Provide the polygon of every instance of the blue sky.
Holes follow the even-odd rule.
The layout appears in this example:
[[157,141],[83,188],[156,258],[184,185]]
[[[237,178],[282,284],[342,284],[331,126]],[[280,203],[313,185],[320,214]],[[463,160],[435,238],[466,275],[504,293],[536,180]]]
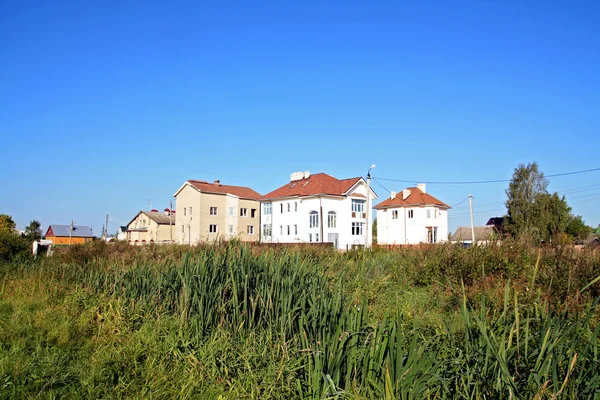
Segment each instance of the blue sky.
[[[374,162],[373,177],[422,181],[509,179],[517,164],[538,161],[543,172],[550,174],[600,167],[598,128],[600,121],[600,4],[596,2],[465,1],[451,2],[315,2],[216,2],[212,3],[116,2],[85,2],[16,2],[4,4],[0,17],[0,125],[3,147],[0,169],[0,213],[12,214],[21,229],[33,218],[45,226],[71,222],[92,226],[99,235],[106,213],[111,216],[111,229],[128,222],[141,209],[166,207],[172,195],[186,179],[220,179],[222,183],[246,185],[264,194],[285,183],[293,171],[325,172],[340,178],[363,175]],[[502,213],[505,183],[481,185],[428,185],[428,191],[452,206],[473,193],[476,225]],[[600,172],[596,172],[550,179],[551,191],[565,192],[574,212],[596,227],[599,223]],[[469,223],[467,202],[450,212],[450,230]],[[379,180],[389,190],[401,191],[408,184]],[[373,186],[382,199],[389,194],[375,182]]]

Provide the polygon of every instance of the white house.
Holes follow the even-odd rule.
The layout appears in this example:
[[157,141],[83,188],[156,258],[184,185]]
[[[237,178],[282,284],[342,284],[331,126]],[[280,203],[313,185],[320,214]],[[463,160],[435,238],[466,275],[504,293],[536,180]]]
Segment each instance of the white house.
[[427,193],[425,184],[418,184],[417,187],[408,188],[397,194],[393,191],[390,197],[374,207],[377,211],[377,234],[378,244],[395,245],[407,245],[423,243],[436,243],[446,241],[448,234],[448,211],[451,207]]
[[[367,186],[365,180],[360,177],[339,180],[325,173],[310,174],[309,172],[297,172],[292,174],[288,183],[262,197],[261,202],[261,241],[266,242],[291,243],[298,242],[332,242],[337,249],[346,249],[356,245],[365,245],[366,235],[367,210],[366,206]],[[371,189],[369,194],[371,201],[378,198]]]

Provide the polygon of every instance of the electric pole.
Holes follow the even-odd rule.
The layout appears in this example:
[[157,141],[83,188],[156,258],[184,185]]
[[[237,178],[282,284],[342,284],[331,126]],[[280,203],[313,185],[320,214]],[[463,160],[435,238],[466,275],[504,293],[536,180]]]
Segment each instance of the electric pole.
[[106,218],[105,228],[104,235],[104,240],[106,241],[108,237],[108,228],[109,220],[109,216],[107,213]]
[[74,226],[74,222],[72,219],[69,231],[70,232],[69,239],[69,246],[71,246],[72,233],[73,231]]
[[476,245],[475,244],[475,235],[474,224],[473,215],[472,200],[472,196],[473,195],[469,194],[469,198],[470,214],[471,225],[472,241],[472,246]]
[[370,199],[370,183],[371,179],[370,172],[371,169],[376,168],[374,163],[369,169],[367,175],[367,189],[366,198],[367,196],[366,204],[367,208],[366,213],[366,234],[365,247],[370,249],[371,245],[371,233],[370,216],[371,212]]

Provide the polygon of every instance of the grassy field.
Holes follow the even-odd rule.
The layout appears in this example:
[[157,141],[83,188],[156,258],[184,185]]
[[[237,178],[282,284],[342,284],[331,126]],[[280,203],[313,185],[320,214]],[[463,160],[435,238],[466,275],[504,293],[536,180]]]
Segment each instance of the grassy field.
[[107,245],[103,243],[76,246],[44,259],[0,263],[0,398],[196,398],[217,399],[324,398],[357,399],[528,398],[544,399],[600,397],[600,314],[596,306],[600,293],[600,254],[568,248],[535,249],[509,242],[499,247],[465,249],[450,244],[397,250],[354,251],[341,254],[329,249],[267,249],[233,243],[202,247]]

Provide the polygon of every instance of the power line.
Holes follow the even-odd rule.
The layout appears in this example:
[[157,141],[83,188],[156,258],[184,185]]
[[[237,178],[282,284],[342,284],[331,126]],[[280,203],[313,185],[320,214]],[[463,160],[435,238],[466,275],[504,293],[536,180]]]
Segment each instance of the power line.
[[450,207],[453,208],[454,208],[458,206],[463,203],[469,199],[469,197],[466,198],[458,203]]
[[[414,183],[416,182],[428,184],[453,184],[457,185],[462,184],[479,184],[500,183],[504,183],[509,182],[513,179],[481,180],[483,181],[430,181],[408,180],[397,179],[387,178],[378,177],[377,179],[388,181],[410,183]],[[544,177],[548,178],[587,173],[596,171],[600,171],[600,167],[596,168],[554,174],[546,175]]]
[[392,192],[388,189],[382,184],[374,178],[371,179],[373,180],[380,186],[385,190],[390,193]]

